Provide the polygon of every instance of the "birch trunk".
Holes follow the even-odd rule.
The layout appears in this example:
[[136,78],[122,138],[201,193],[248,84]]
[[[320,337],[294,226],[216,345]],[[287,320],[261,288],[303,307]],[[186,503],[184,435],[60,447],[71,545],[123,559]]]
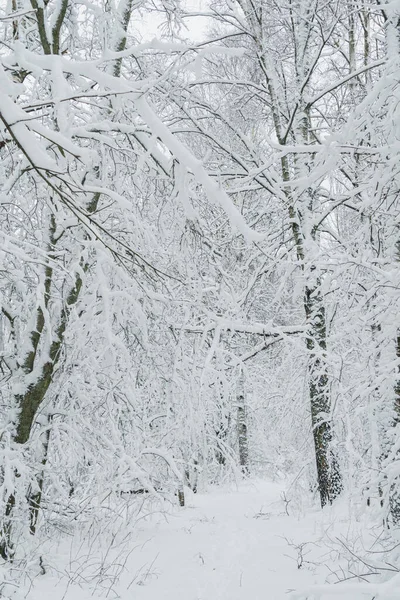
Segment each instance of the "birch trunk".
[[248,437],[247,417],[246,410],[244,387],[244,379],[242,374],[239,379],[237,397],[237,424],[238,438],[239,462],[243,475],[249,475],[249,460]]

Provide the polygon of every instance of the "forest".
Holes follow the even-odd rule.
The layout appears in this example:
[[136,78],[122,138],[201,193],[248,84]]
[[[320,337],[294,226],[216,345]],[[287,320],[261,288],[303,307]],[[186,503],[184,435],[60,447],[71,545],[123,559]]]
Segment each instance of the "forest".
[[[307,600],[400,600],[400,0],[0,0],[0,598],[108,598],[168,600],[179,594],[179,581],[170,581],[175,593],[157,590],[152,560],[134,585],[118,586],[129,557],[139,556],[138,541],[168,520],[189,519],[195,502],[224,518],[239,497],[252,503],[267,545],[270,527],[296,529],[296,523],[321,523],[319,543],[304,538],[287,544],[295,553],[294,577],[307,571],[313,581],[295,581],[288,593],[247,587],[245,574],[236,591],[184,592],[184,600]],[[252,482],[280,502],[279,523],[257,502]],[[57,562],[64,553],[78,555],[81,547],[81,576]],[[306,560],[305,543],[324,548],[330,558]],[[326,559],[336,579],[322,576],[318,568]],[[46,584],[67,580],[60,596]],[[103,546],[107,548],[89,573],[87,565]],[[166,545],[166,555],[181,544],[179,536]],[[246,551],[247,562],[264,551],[260,548]],[[329,527],[340,521],[341,533],[329,535]],[[196,549],[199,565],[207,567],[207,559]]]

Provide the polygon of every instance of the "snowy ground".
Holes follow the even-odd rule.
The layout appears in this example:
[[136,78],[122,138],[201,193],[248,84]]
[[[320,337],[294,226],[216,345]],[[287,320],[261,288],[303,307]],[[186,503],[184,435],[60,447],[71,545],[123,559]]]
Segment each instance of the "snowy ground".
[[[119,532],[112,548],[101,536],[93,534],[89,544],[73,535],[68,545],[65,541],[53,547],[53,555],[44,566],[46,573],[35,576],[27,597],[32,600],[90,600],[102,598],[129,600],[287,600],[293,598],[330,600],[335,597],[344,600],[371,600],[374,596],[373,585],[356,582],[334,584],[341,575],[338,554],[339,540],[347,542],[359,534],[349,528],[349,520],[344,503],[339,509],[322,511],[315,509],[300,510],[293,501],[287,505],[282,499],[283,487],[278,484],[261,482],[248,482],[237,489],[214,490],[207,494],[190,495],[185,509],[176,508],[164,515],[159,514],[138,522],[123,542],[123,532]],[[400,599],[400,581],[398,587],[376,598]],[[328,580],[332,585],[329,592],[322,588],[313,592],[300,592],[323,584]]]

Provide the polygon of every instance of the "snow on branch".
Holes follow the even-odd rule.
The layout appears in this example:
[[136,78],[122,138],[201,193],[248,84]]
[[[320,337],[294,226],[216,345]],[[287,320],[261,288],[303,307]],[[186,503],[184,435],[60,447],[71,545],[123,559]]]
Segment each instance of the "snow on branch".
[[[79,81],[91,82],[92,91],[94,86],[101,96],[107,95],[111,97],[116,94],[126,94],[134,104],[138,113],[153,136],[161,141],[172,155],[195,179],[202,187],[211,202],[222,207],[228,217],[231,227],[250,242],[261,241],[264,237],[248,225],[226,191],[213,180],[203,165],[167,126],[157,114],[150,100],[144,96],[157,85],[157,79],[134,81],[116,77],[104,71],[101,64],[105,61],[131,55],[135,50],[131,48],[119,53],[114,52],[98,60],[86,61],[71,60],[63,56],[49,55],[38,55],[24,48],[18,41],[15,45],[15,57],[21,67],[38,75],[44,71],[71,74]],[[36,119],[27,116],[27,111],[21,108],[11,98],[7,91],[0,95],[0,111],[4,125],[27,158],[34,169],[54,174],[65,174],[68,169],[64,159],[64,152],[91,166],[91,153],[79,147],[64,135],[40,124]],[[172,52],[192,49],[183,45],[157,43],[153,42],[145,47]],[[59,147],[63,158],[57,160],[49,154],[49,150],[39,138],[45,139]],[[219,51],[226,54],[240,54],[239,50],[213,47],[201,49],[199,56]],[[75,188],[78,183],[68,174],[66,184]],[[104,188],[96,190],[92,187],[88,192],[98,191],[102,193],[108,193]],[[77,91],[77,97],[81,96],[81,91]],[[61,94],[60,99],[66,99]]]
[[222,318],[215,318],[214,322],[203,326],[196,326],[192,327],[188,326],[183,327],[183,330],[188,333],[203,334],[215,330],[217,327],[222,330],[240,333],[260,335],[266,337],[282,337],[288,335],[292,335],[305,333],[307,327],[303,326],[292,326],[274,327],[260,323],[248,323]]
[[215,203],[220,205],[228,216],[232,228],[240,233],[249,241],[261,241],[264,236],[249,227],[227,193],[212,180],[201,162],[193,156],[186,146],[181,143],[172,133],[156,114],[149,101],[148,102],[143,95],[137,98],[135,102],[138,112],[142,118],[154,134],[159,137],[176,159],[190,172],[192,172],[195,178],[203,187],[209,199]]
[[141,454],[144,455],[150,454],[151,455],[157,456],[163,459],[167,464],[176,477],[178,481],[182,481],[182,475],[177,466],[172,456],[166,451],[162,450],[158,448],[153,448],[147,447],[141,451]]

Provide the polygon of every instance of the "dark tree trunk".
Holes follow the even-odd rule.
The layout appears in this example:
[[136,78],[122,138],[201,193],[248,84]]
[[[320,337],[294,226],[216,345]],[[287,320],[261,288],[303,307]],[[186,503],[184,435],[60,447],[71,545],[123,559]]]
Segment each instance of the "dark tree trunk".
[[332,447],[332,428],[330,418],[330,398],[329,381],[326,364],[326,324],[325,311],[322,299],[317,289],[311,290],[307,288],[305,296],[305,310],[309,327],[306,344],[309,354],[309,387],[313,435],[317,470],[318,485],[322,507],[333,502],[342,490],[342,482],[338,462]]
[[249,461],[248,440],[247,419],[244,390],[244,385],[243,376],[241,376],[239,380],[239,388],[237,398],[237,424],[238,436],[239,462],[243,475],[249,475]]
[[7,561],[12,561],[14,556],[14,545],[12,542],[12,522],[11,518],[15,505],[15,498],[14,494],[9,496],[4,513],[3,521],[1,529],[0,550],[0,557]]

